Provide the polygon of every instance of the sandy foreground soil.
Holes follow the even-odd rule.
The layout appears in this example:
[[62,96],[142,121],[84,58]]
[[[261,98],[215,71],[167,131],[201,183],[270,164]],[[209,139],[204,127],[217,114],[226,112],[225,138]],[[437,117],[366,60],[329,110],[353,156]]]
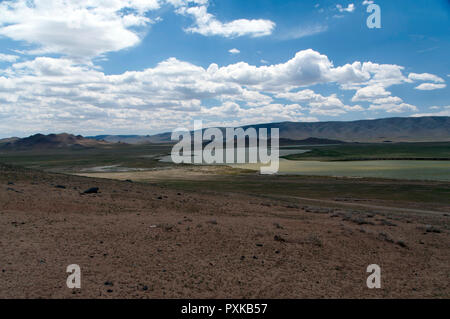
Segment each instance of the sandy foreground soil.
[[[450,218],[447,213],[425,214],[320,207],[309,204],[227,193],[182,192],[158,187],[148,184],[45,173],[29,170],[0,166],[0,298],[344,298],[423,298],[450,298]],[[82,289],[68,290],[66,266],[77,263],[81,268]],[[381,268],[382,289],[367,289],[368,264],[378,264]],[[89,187],[99,187],[99,194],[80,194]]]

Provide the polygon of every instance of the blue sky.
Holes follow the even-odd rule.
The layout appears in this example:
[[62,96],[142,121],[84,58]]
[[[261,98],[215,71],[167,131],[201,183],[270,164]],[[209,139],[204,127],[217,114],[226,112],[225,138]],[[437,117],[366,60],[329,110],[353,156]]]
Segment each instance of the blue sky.
[[[0,2],[0,137],[25,136],[35,133],[66,132],[85,135],[102,134],[150,134],[192,125],[194,119],[202,119],[205,126],[250,124],[279,121],[305,121],[352,120],[399,116],[450,115],[450,92],[447,83],[450,79],[450,2],[446,0],[353,1],[349,0],[304,1],[258,0],[249,1],[227,0],[92,0],[82,1],[18,0]],[[368,29],[366,21],[370,14],[365,10],[372,4],[378,5],[381,11],[381,28]]]

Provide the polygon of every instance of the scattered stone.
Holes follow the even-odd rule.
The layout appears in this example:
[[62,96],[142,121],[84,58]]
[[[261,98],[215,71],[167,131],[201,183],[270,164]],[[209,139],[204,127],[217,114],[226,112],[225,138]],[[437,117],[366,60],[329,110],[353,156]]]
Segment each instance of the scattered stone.
[[108,293],[112,293],[114,291],[112,289],[108,289],[107,291]]
[[286,240],[279,235],[275,235],[274,238],[275,241],[282,242],[286,242]]
[[283,229],[283,227],[278,223],[274,223],[273,225],[278,229]]
[[381,232],[378,236],[380,240],[382,240],[386,241],[390,243],[394,243],[394,240],[391,238],[390,238],[388,234]]
[[422,234],[426,235],[428,233],[441,233],[441,229],[438,228],[434,226],[430,225],[426,225],[424,226],[418,226],[417,229],[418,229],[425,232]]
[[162,224],[158,226],[164,230],[164,231],[169,232],[173,231],[174,229],[174,225],[168,224]]
[[107,281],[103,284],[106,286],[113,286],[114,285],[113,282],[109,281]]
[[256,246],[259,247],[263,247],[263,244],[259,243],[257,243]]
[[367,221],[361,218],[357,218],[353,220],[351,220],[355,223],[359,225],[365,225],[363,224],[370,225],[374,225],[374,223],[369,221]]
[[124,180],[127,182],[132,183],[134,182],[130,179]]
[[164,197],[160,196],[156,198],[159,200],[162,200],[163,198]]
[[55,188],[64,189],[66,189],[66,186],[62,185],[56,185]]
[[144,285],[142,288],[143,291],[147,291],[148,290],[148,286]]
[[400,240],[396,242],[398,245],[404,248],[407,248],[406,242],[405,244],[404,242]]
[[98,193],[99,189],[98,187],[94,187],[90,188],[84,191],[83,194],[94,194]]
[[20,225],[25,225],[25,222],[20,222],[14,221],[10,223],[14,226],[17,227]]
[[7,185],[15,185],[14,182],[8,181]]
[[426,232],[431,233],[429,232],[436,233],[441,233],[441,230],[438,228],[431,225],[426,225],[425,228]]
[[388,226],[395,227],[398,225],[394,223],[384,219],[381,219],[380,222],[381,226],[382,225]]

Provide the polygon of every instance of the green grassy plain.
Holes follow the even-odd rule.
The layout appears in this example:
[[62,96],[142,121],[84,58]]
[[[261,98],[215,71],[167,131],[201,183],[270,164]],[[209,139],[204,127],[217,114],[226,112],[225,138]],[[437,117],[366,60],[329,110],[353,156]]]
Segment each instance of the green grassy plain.
[[414,159],[419,160],[423,159],[432,160],[436,159],[443,160],[450,160],[450,142],[438,142],[434,143],[392,143],[360,144],[358,143],[334,145],[312,146],[305,146],[300,148],[311,150],[302,154],[285,155],[284,158],[291,160],[308,160],[331,161],[345,161],[368,160],[385,160],[389,159],[398,160],[409,160]]
[[52,171],[67,172],[75,172],[81,169],[100,166],[104,166],[119,165],[123,167],[138,168],[151,168],[168,166],[169,164],[161,162],[156,158],[160,155],[169,154],[172,146],[168,144],[148,144],[138,145],[117,144],[106,147],[85,149],[69,149],[51,150],[29,151],[0,152],[0,162],[10,164]]

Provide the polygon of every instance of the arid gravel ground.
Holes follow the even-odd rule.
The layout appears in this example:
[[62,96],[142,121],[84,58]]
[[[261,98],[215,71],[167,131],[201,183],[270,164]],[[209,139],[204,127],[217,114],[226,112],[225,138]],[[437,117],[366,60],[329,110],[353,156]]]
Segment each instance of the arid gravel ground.
[[[43,173],[36,171],[0,166],[0,298],[372,298],[450,298],[450,217],[446,214],[421,214],[328,208],[242,195],[176,191],[146,184]],[[368,289],[366,285],[366,267],[370,264],[381,265],[382,289]],[[82,289],[69,290],[66,286],[68,264],[80,264]],[[99,187],[99,194],[80,194],[89,187]]]

